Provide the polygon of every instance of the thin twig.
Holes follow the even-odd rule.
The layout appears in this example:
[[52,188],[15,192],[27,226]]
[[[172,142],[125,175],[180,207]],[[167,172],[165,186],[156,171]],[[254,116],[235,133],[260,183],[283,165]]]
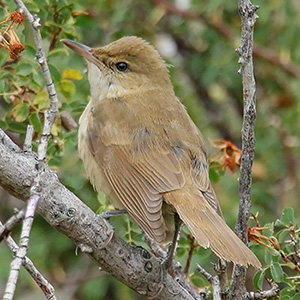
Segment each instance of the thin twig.
[[34,128],[33,125],[28,125],[27,128],[26,136],[25,141],[23,147],[23,151],[26,152],[31,152],[32,150],[32,140],[34,132]]
[[25,215],[25,210],[23,209],[14,214],[2,227],[1,225],[0,232],[0,243],[6,235],[7,237],[8,235],[11,231],[13,227],[21,221],[22,221]]
[[229,282],[228,279],[227,268],[228,263],[224,260],[220,258],[219,257],[217,264],[214,265],[214,269],[216,272],[218,276],[220,284],[220,292],[222,300],[228,300],[230,299],[230,295],[228,283]]
[[248,292],[247,294],[247,298],[250,299],[267,299],[273,297],[277,297],[279,294],[280,290],[277,284],[275,283],[273,283],[273,287],[269,290],[268,291],[254,292]]
[[38,150],[38,159],[41,163],[45,160],[48,142],[50,137],[51,129],[53,123],[58,113],[58,108],[60,104],[58,100],[56,91],[51,75],[46,58],[45,52],[43,48],[43,43],[40,31],[40,18],[35,15],[33,16],[29,11],[25,5],[22,0],[14,0],[19,9],[24,15],[27,20],[31,26],[36,47],[37,50],[36,57],[37,62],[40,64],[43,77],[46,84],[46,88],[49,96],[50,102],[50,109],[45,111],[45,118],[43,132],[42,136],[39,143]]
[[62,111],[60,114],[61,119],[63,127],[65,128],[69,131],[75,130],[74,129],[78,126],[76,122],[72,117],[70,113],[71,112],[66,111]]
[[[205,288],[199,295],[197,290],[190,283],[185,280],[185,274],[182,272],[180,263],[174,260],[173,259],[172,265],[173,263],[173,269],[174,273],[173,275],[177,282],[185,289],[194,297],[194,299],[200,300],[205,299],[208,297],[209,293]],[[155,241],[145,232],[143,232],[143,238],[144,242],[148,245],[155,255],[164,259],[167,257],[167,251],[164,250],[160,244],[159,244]]]
[[297,238],[294,224],[292,222],[289,227],[290,234],[291,240],[291,245],[293,246],[295,253],[295,257],[296,265],[298,268],[299,271],[300,267],[300,250],[299,250]]
[[[50,109],[45,111],[44,116],[44,123],[43,132],[39,142],[38,143],[38,157],[36,165],[38,172],[30,191],[30,197],[27,204],[25,217],[22,228],[19,247],[14,258],[11,263],[10,273],[4,293],[3,300],[11,300],[13,299],[21,265],[24,258],[27,252],[30,233],[34,216],[40,196],[40,184],[42,175],[44,171],[44,163],[46,159],[46,153],[51,132],[51,128],[58,113],[58,101],[57,94],[55,89],[47,62],[45,52],[43,48],[43,43],[40,31],[40,20],[37,16],[33,16],[21,0],[14,0],[20,12],[24,14],[25,17],[31,26],[32,31],[37,50],[36,57],[37,62],[40,64],[50,101]],[[27,131],[27,141],[25,147],[25,149],[29,148],[28,143],[31,138],[30,134],[30,130]]]
[[202,267],[198,264],[196,264],[196,267],[199,272],[209,281],[212,287],[213,293],[213,299],[216,300],[221,300],[221,296],[220,294],[221,290],[220,289],[220,282],[218,276],[213,276],[210,274]]
[[[53,287],[47,280],[37,269],[34,265],[32,261],[26,256],[22,259],[22,264],[37,284],[41,289],[48,300],[56,300],[55,291]],[[16,253],[19,248],[15,241],[14,241],[12,237],[8,236],[10,237],[7,237],[6,242],[8,246],[13,253]],[[0,231],[4,231],[5,225],[3,225],[0,220]],[[22,212],[21,210],[19,213]]]
[[16,254],[11,263],[10,268],[10,273],[7,282],[3,298],[3,300],[11,300],[13,299],[19,274],[20,269],[23,260],[26,255],[28,247],[29,240],[29,236],[33,221],[34,213],[39,197],[35,194],[33,194],[29,199],[27,206],[25,218],[22,225],[21,236],[19,246],[16,252]]
[[153,239],[144,231],[142,231],[143,233],[143,240],[149,247],[155,255],[162,258],[166,258],[167,256],[167,251],[159,244]]
[[187,237],[188,241],[189,239],[190,244],[190,248],[188,253],[188,257],[187,260],[186,265],[183,272],[187,277],[188,273],[190,266],[192,257],[195,249],[197,245],[195,241],[195,238],[193,236],[189,235]]
[[[236,233],[246,245],[247,243],[247,230],[251,204],[252,165],[254,158],[255,140],[254,127],[256,116],[256,85],[254,76],[253,57],[253,36],[255,23],[258,17],[256,12],[259,7],[252,4],[250,0],[239,0],[238,4],[239,12],[241,18],[242,24],[241,43],[240,47],[236,50],[239,55],[239,60],[240,68],[238,72],[242,76],[244,110],[243,111],[242,140],[242,153],[240,170],[239,185],[240,202],[238,218],[235,229]],[[246,270],[244,266],[235,265],[232,277],[232,293],[231,300],[237,300],[246,299],[246,290],[245,286]]]

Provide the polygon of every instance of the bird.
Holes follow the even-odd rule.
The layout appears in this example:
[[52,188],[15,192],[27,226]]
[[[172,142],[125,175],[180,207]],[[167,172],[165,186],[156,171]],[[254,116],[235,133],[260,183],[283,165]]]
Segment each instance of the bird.
[[261,264],[251,250],[243,243],[226,223],[219,203],[209,178],[209,163],[201,133],[188,114],[184,106],[176,96],[169,75],[168,66],[154,46],[137,36],[125,36],[105,46],[93,48],[72,40],[65,39],[60,40],[73,51],[86,59],[88,67],[88,78],[90,85],[90,100],[79,120],[78,149],[88,177],[96,190],[105,194],[117,210],[126,210],[128,214],[140,227],[145,232],[158,243],[163,243],[174,229],[174,219],[180,222],[175,222],[175,227],[182,222],[186,225],[200,246],[211,249],[218,257],[235,264],[260,268]]

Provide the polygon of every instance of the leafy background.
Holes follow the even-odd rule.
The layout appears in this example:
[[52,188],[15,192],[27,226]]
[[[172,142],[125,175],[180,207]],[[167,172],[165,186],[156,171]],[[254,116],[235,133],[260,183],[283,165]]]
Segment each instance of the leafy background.
[[[30,11],[39,15],[42,25],[42,34],[50,68],[61,104],[60,111],[68,111],[77,122],[89,98],[89,87],[86,74],[86,65],[83,59],[70,51],[59,42],[61,38],[75,39],[91,46],[104,45],[125,35],[135,35],[143,37],[158,48],[171,67],[170,73],[176,93],[205,137],[208,150],[211,155],[217,151],[210,146],[210,141],[217,139],[227,139],[241,147],[242,101],[241,80],[238,74],[238,57],[234,50],[240,45],[240,22],[235,1],[212,0],[208,1],[181,0],[166,2],[162,0],[142,1],[132,0],[42,1],[27,0],[26,4]],[[256,154],[253,168],[252,213],[257,213],[260,224],[271,227],[263,232],[268,237],[276,235],[282,249],[287,255],[295,250],[286,241],[290,239],[288,227],[292,221],[296,226],[299,221],[300,170],[299,166],[300,144],[299,132],[300,124],[300,38],[300,7],[297,0],[283,1],[266,0],[253,2],[261,7],[258,12],[259,18],[255,28],[255,72],[257,88]],[[100,270],[83,254],[75,255],[75,247],[68,239],[52,229],[41,217],[37,216],[31,236],[28,255],[42,272],[54,284],[60,299],[139,299],[133,292]],[[26,48],[20,59],[11,62],[8,52],[0,47],[0,127],[8,132],[17,143],[22,144],[27,124],[33,124],[36,140],[42,131],[43,110],[50,105],[38,64],[35,60],[35,51],[32,34],[26,22],[16,30]],[[58,117],[52,130],[52,139],[49,145],[48,158],[49,164],[58,174],[61,181],[95,211],[112,209],[104,196],[96,194],[85,177],[83,167],[77,153],[77,129],[67,131],[62,118]],[[282,290],[280,299],[299,299],[299,272],[282,260],[278,251],[271,247],[267,248],[253,243],[252,248],[265,267],[251,280],[254,271],[250,270],[248,286],[256,289],[269,288],[264,276],[279,283]],[[228,225],[234,228],[238,207],[238,173],[223,172],[218,168],[212,168],[210,173]],[[212,270],[211,262],[216,260],[209,250],[196,248],[189,271],[191,280],[200,288],[210,285],[195,271],[195,262],[200,262],[208,270]],[[15,299],[43,299],[42,294],[27,274],[22,270]],[[138,227],[121,216],[113,220],[118,233],[130,242],[143,244]],[[14,207],[22,207],[23,203],[12,198],[4,191],[0,189],[0,220],[5,221],[12,213]],[[3,242],[0,246],[0,295],[8,276],[11,254]],[[183,234],[178,258],[184,267],[190,245],[187,234]],[[2,0],[0,4],[0,21],[16,8],[14,1]],[[12,234],[17,240],[19,227]],[[249,226],[257,226],[253,219]]]

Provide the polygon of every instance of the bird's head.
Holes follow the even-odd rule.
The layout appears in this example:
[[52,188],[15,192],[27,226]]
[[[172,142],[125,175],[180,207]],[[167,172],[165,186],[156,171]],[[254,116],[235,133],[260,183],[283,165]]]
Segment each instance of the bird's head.
[[160,88],[168,89],[172,88],[166,63],[155,48],[142,39],[134,36],[124,37],[105,46],[97,48],[91,48],[75,41],[65,39],[60,40],[66,45],[78,54],[82,56],[88,61],[89,73],[89,79],[91,87],[92,97],[108,97],[114,97],[121,96],[125,92],[136,92],[141,89],[153,89]]

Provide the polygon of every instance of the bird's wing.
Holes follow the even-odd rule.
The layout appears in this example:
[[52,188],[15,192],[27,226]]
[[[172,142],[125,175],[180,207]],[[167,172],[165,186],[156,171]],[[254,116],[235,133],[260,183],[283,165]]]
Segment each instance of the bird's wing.
[[210,181],[209,176],[209,165],[207,160],[206,153],[203,149],[199,147],[201,149],[195,149],[196,151],[190,153],[190,157],[191,165],[190,170],[191,176],[195,185],[202,193],[205,199],[214,210],[223,218],[223,216],[220,205],[218,201]]
[[[130,215],[141,227],[145,231],[158,242],[162,242],[165,238],[165,226],[162,214],[162,193],[174,190],[179,189],[184,185],[185,181],[179,161],[170,147],[158,144],[153,145],[150,134],[146,135],[143,141],[139,144],[132,145],[124,136],[116,137],[118,134],[122,135],[118,129],[112,127],[96,131],[89,126],[88,133],[88,141],[90,150],[93,154],[99,166],[103,169],[106,176],[113,189]],[[117,144],[110,141],[119,141]]]

